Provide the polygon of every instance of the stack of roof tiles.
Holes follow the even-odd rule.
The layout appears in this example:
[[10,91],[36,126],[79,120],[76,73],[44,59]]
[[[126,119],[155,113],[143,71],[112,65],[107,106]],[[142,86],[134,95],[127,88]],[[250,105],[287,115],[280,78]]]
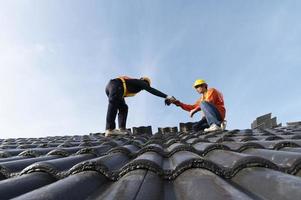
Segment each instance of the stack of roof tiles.
[[258,130],[232,130],[207,134],[191,131],[191,123],[185,124],[181,123],[179,132],[177,127],[159,129],[158,133],[151,135],[149,127],[134,128],[131,136],[105,138],[102,134],[93,134],[82,136],[73,136],[34,138],[4,139],[0,140],[0,199],[127,199],[210,199],[214,200],[225,199],[292,199],[296,200],[301,198],[301,124],[296,124],[292,126]]
[[281,126],[281,122],[280,124],[277,124],[277,118],[275,117],[271,118],[272,114],[270,113],[257,117],[252,123],[251,126],[252,129],[260,128],[264,129],[262,128],[274,128],[278,126]]

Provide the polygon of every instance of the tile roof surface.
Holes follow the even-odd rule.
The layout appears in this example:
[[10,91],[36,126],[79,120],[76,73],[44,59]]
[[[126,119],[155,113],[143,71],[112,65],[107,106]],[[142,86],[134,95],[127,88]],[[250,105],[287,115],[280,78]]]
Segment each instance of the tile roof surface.
[[0,139],[0,199],[103,199],[207,199],[211,200],[240,199],[269,199],[278,200],[292,199],[296,200],[301,198],[301,124],[271,129],[263,129],[229,130],[207,134],[191,131],[192,123],[180,123],[179,129],[174,127],[159,128],[158,133],[151,135],[151,127],[139,127],[133,128],[133,135],[127,136],[116,136],[107,138],[100,134],[93,134],[81,136],[71,136],[34,138]]

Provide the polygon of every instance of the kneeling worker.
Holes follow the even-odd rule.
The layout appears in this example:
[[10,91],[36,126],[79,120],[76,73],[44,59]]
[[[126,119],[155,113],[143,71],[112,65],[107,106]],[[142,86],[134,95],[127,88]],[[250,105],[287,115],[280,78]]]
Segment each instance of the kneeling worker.
[[[123,76],[110,80],[106,87],[105,91],[108,98],[108,106],[106,120],[106,127],[105,136],[127,134],[128,132],[126,129],[126,123],[128,111],[128,106],[125,101],[125,97],[130,97],[135,95],[142,90],[146,90],[150,93],[159,97],[165,98],[165,103],[169,104],[171,102],[175,101],[175,98],[167,95],[156,89],[151,87],[151,80],[147,77],[143,77],[139,79],[131,78],[126,76]],[[116,130],[115,119],[118,111],[118,120],[119,130]]]
[[226,121],[224,121],[226,112],[223,96],[221,92],[214,88],[209,88],[205,80],[199,79],[194,82],[194,87],[198,93],[203,94],[193,105],[185,104],[177,100],[173,102],[175,105],[179,106],[183,109],[190,112],[190,116],[193,117],[194,114],[202,109],[204,116],[193,128],[195,131],[204,130],[204,132],[210,132],[215,131],[224,130],[226,125]]

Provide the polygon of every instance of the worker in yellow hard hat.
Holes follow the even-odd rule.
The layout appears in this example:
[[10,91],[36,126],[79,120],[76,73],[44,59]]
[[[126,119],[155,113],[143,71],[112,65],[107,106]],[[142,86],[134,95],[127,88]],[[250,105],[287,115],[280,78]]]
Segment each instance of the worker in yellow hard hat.
[[[108,97],[109,102],[108,107],[106,119],[106,127],[105,136],[125,134],[130,133],[126,129],[126,123],[128,111],[128,106],[125,101],[125,98],[134,96],[142,90],[146,90],[150,93],[159,97],[165,98],[165,104],[169,104],[177,99],[173,98],[175,97],[169,96],[158,90],[152,87],[151,86],[151,82],[150,78],[146,77],[141,77],[140,79],[132,78],[125,76],[121,76],[110,80],[106,87],[105,91]],[[119,130],[116,130],[115,119],[118,111],[118,120]]]
[[201,120],[194,125],[193,129],[196,131],[203,130],[206,132],[210,132],[215,131],[224,130],[226,125],[225,120],[226,109],[225,109],[223,96],[221,92],[214,88],[208,88],[208,85],[204,79],[198,79],[194,82],[193,86],[198,93],[203,95],[192,105],[182,103],[178,100],[171,102],[178,106],[182,108],[182,109],[190,112],[190,116],[193,117],[194,114],[202,109],[204,115]]

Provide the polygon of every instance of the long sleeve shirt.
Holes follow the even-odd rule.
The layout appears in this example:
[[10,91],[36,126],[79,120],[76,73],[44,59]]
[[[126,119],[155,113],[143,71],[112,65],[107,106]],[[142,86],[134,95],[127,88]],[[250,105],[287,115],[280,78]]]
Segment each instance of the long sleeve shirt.
[[143,80],[137,79],[126,79],[125,81],[128,92],[133,93],[137,93],[141,91],[141,90],[145,90],[150,93],[154,95],[159,97],[166,98],[168,95],[154,88],[153,88]]
[[223,120],[224,119],[225,119],[226,110],[224,104],[223,94],[214,88],[209,88],[206,93],[199,98],[194,104],[185,104],[180,102],[179,105],[183,110],[190,111],[194,109],[200,108],[200,105],[203,100],[212,104],[216,107],[220,114]]

